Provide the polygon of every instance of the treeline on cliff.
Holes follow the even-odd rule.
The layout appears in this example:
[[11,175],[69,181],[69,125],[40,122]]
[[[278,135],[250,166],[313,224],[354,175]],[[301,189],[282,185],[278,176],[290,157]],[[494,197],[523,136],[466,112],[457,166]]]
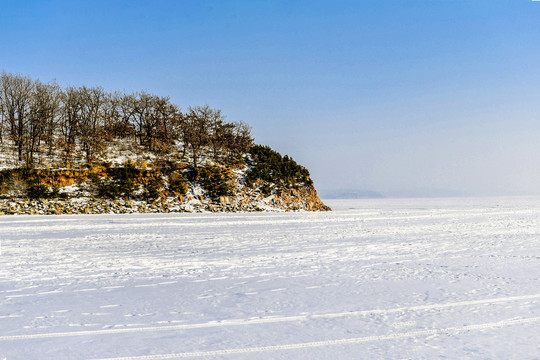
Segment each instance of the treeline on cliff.
[[[245,162],[226,166],[207,163],[196,169],[186,163],[172,162],[149,166],[139,166],[135,163],[127,162],[118,166],[112,166],[108,163],[96,164],[87,164],[83,167],[60,169],[24,167],[0,170],[0,198],[55,199],[68,199],[71,195],[65,192],[65,186],[74,186],[91,198],[152,200],[183,197],[194,184],[200,185],[205,191],[207,198],[216,199],[222,196],[235,196],[239,190],[239,182],[250,189],[256,189],[266,196],[273,194],[278,196],[285,192],[313,187],[313,183],[306,168],[298,164],[288,156],[282,156],[267,146],[253,145],[244,160]],[[243,181],[235,175],[235,171],[244,172]]]
[[167,97],[150,94],[143,91],[134,93],[108,92],[100,87],[68,87],[64,89],[53,81],[46,83],[21,75],[2,72],[0,76],[0,144],[9,144],[13,154],[22,165],[31,166],[45,159],[60,158],[65,164],[79,158],[89,164],[103,156],[109,145],[116,142],[128,142],[145,151],[160,155],[166,155],[178,149],[177,144],[182,143],[182,157],[186,157],[195,169],[199,167],[201,156],[210,156],[216,161],[227,163],[238,161],[250,148],[253,142],[250,126],[243,122],[228,122],[220,110],[206,106],[189,107],[184,112]]
[[[82,86],[62,88],[54,82],[44,83],[25,76],[1,72],[0,80],[0,167],[0,198],[66,198],[79,195],[75,192],[67,193],[64,189],[75,186],[79,192],[95,198],[156,200],[188,196],[189,187],[201,186],[208,198],[214,199],[225,196],[235,196],[243,185],[267,195],[313,186],[308,170],[287,156],[283,156],[267,146],[254,145],[250,127],[245,122],[227,122],[220,110],[206,106],[189,107],[184,112],[168,98],[141,92],[136,93],[106,92],[103,88]],[[118,163],[111,152],[117,151],[120,146],[136,156]],[[1,162],[13,159],[9,164]]]

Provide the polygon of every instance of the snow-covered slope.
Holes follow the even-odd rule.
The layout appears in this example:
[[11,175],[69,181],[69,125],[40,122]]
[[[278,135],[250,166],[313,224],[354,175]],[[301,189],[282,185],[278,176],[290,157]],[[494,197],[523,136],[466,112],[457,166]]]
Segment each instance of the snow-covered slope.
[[156,214],[71,216],[20,216],[0,217],[0,359],[163,359],[186,358],[275,359],[473,358],[530,359],[540,358],[540,198],[502,198],[498,199],[360,200],[327,202],[338,211],[309,213]]

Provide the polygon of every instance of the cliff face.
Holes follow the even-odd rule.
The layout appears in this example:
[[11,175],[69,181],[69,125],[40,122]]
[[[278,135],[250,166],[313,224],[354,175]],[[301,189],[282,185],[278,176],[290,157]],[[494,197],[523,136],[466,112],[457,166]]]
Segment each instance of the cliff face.
[[278,208],[282,208],[294,210],[319,211],[330,211],[331,208],[324,204],[319,197],[314,187],[310,185],[310,187],[298,190],[291,190],[284,192],[280,195],[275,197],[274,203]]
[[331,209],[322,202],[317,194],[317,192],[312,185],[307,188],[286,190],[276,194],[268,195],[263,193],[258,189],[242,187],[232,196],[220,197],[220,204],[229,205],[240,210],[251,209],[258,211],[330,211]]
[[45,169],[1,171],[0,179],[0,215],[11,214],[88,214],[111,213],[143,213],[267,211],[331,211],[320,199],[311,181],[291,187],[283,182],[279,184],[257,178],[254,182],[250,172],[250,167],[246,165],[233,167],[213,165],[199,170],[197,176],[192,176],[192,170],[187,169],[151,170],[141,170],[134,167],[122,167],[105,169],[101,166],[83,169]]
[[[331,209],[322,202],[312,186],[297,190],[284,191],[280,194],[267,196],[258,189],[240,186],[234,191],[234,195],[214,197],[210,197],[198,184],[190,184],[188,191],[185,195],[162,197],[154,200],[142,199],[115,199],[97,198],[93,196],[84,196],[83,191],[72,192],[71,195],[60,198],[29,199],[25,198],[0,198],[0,215],[17,214],[34,214],[49,215],[72,214],[98,214],[161,213],[190,212],[235,212],[242,211],[246,212],[269,211],[330,211]],[[71,189],[76,189],[77,185],[70,185]],[[81,189],[85,188],[83,183]]]
[[245,176],[245,181],[246,185],[255,187],[264,194],[268,195],[269,205],[282,209],[293,210],[320,211],[327,211],[331,209],[323,203],[318,196],[308,170],[305,167],[298,164],[291,158],[287,156],[283,156],[269,147],[257,145],[251,148],[249,159],[247,161],[247,170]]
[[183,162],[171,161],[157,163],[127,162],[122,165],[112,165],[105,163],[63,168],[20,168],[0,170],[0,214],[64,214],[99,213],[238,211],[326,211],[330,210],[319,198],[306,168],[297,164],[287,156],[283,157],[269,148],[260,146],[244,157],[244,161],[226,165],[210,162],[195,168]]

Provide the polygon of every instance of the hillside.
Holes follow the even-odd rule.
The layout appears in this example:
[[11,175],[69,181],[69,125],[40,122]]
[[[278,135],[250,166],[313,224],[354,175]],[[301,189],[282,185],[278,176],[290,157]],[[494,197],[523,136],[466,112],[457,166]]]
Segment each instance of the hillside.
[[[244,157],[243,161],[233,164],[220,164],[207,160],[196,169],[186,162],[154,159],[151,163],[146,155],[136,159],[129,153],[116,157],[109,157],[106,161],[89,164],[68,165],[64,167],[56,166],[17,167],[0,169],[0,214],[57,214],[102,213],[169,212],[232,211],[280,211],[303,210],[311,211],[330,210],[320,200],[306,169],[287,157],[283,157],[268,147],[254,145]],[[272,160],[261,157],[261,152],[274,154]]]
[[319,199],[307,169],[287,156],[283,156],[266,146],[254,145],[250,127],[245,122],[228,122],[219,110],[205,106],[189,107],[183,112],[167,98],[142,92],[133,94],[107,93],[101,88],[82,87],[62,89],[54,83],[43,84],[23,76],[2,73],[0,80],[0,214],[32,214],[109,213],[206,211],[330,210]]

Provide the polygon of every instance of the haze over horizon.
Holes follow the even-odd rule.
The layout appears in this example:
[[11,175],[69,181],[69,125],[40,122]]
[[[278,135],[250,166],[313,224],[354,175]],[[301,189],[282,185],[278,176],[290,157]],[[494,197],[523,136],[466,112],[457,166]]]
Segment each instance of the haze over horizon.
[[309,169],[318,189],[325,191],[372,190],[390,196],[477,195],[540,195],[540,2],[525,0],[496,0],[278,1],[112,1],[74,2],[65,0],[12,2],[0,0],[0,69],[48,81],[54,79],[62,86],[74,85],[103,86],[106,90],[145,91],[168,97],[182,108],[206,104],[221,109],[230,121],[244,120],[252,126],[255,140],[288,155]]

